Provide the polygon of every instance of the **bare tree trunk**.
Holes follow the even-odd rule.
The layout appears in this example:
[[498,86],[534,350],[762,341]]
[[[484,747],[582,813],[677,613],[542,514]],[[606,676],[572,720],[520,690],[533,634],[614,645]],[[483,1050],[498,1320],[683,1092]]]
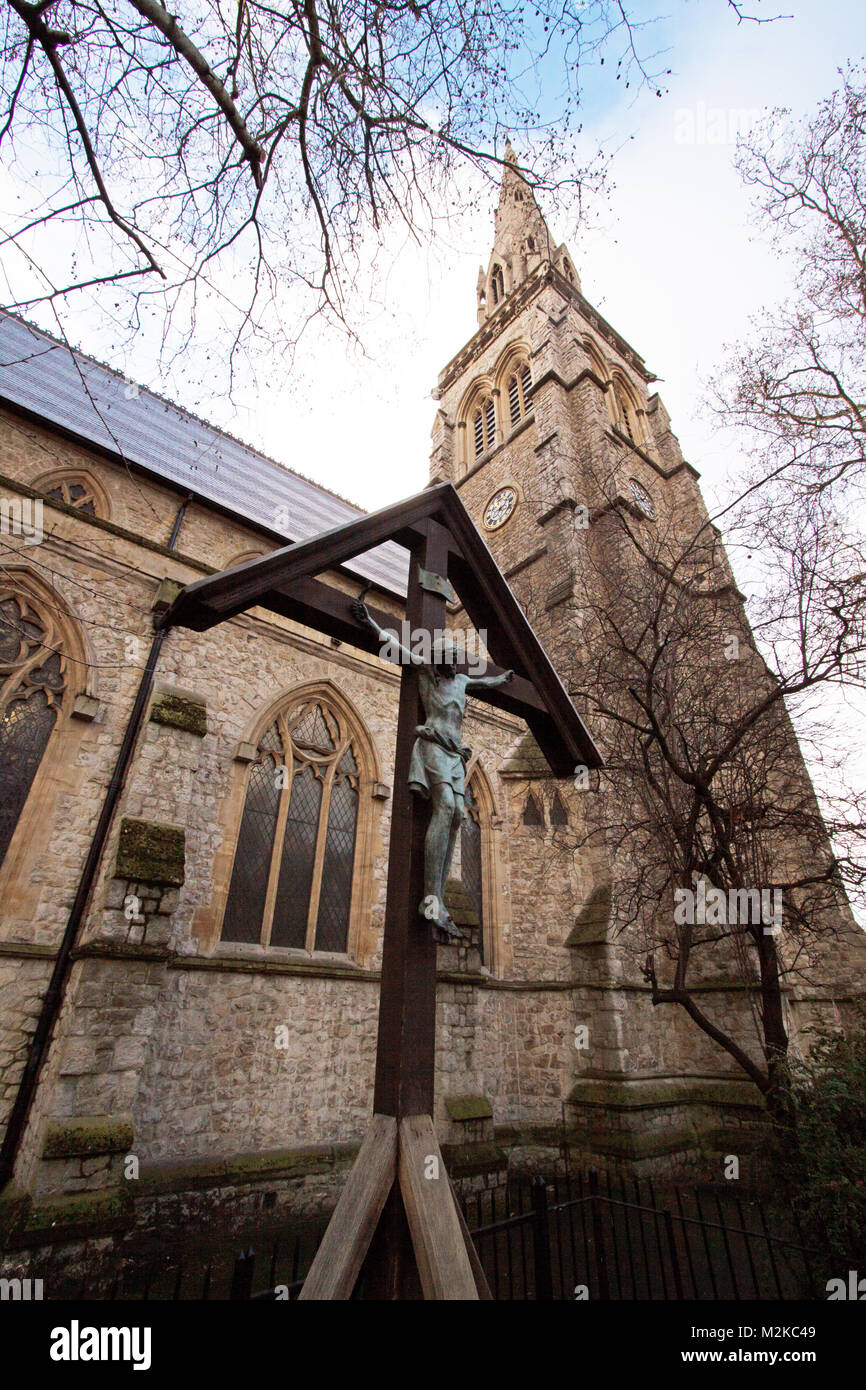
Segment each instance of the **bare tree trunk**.
[[789,1041],[784,1019],[783,1003],[775,938],[759,928],[757,940],[760,977],[763,1041],[769,1085],[765,1095],[768,1111],[775,1123],[793,1126],[794,1118],[788,1081],[788,1051]]

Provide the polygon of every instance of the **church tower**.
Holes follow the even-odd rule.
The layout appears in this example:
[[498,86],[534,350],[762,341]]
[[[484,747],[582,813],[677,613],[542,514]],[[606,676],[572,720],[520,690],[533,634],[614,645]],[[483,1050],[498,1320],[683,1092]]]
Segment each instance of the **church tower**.
[[[621,507],[650,524],[664,513],[706,518],[694,470],[685,463],[644,360],[583,296],[570,250],[555,241],[511,148],[507,149],[490,259],[477,282],[478,332],[439,374],[430,482],[452,481],[566,683],[585,638],[579,568],[588,543],[611,543],[604,535],[612,508]],[[552,786],[526,737],[502,772],[510,799],[511,854],[539,856],[539,883],[522,907],[522,926],[528,934],[544,919],[542,878],[572,873],[573,897],[569,919],[553,926],[548,912],[545,939],[563,946],[562,973],[571,974],[575,1047],[567,1094],[568,1122],[601,1161],[659,1159],[673,1147],[689,1148],[695,1128],[719,1127],[714,1102],[735,1105],[750,1089],[676,1010],[654,1011],[635,961],[629,960],[612,928],[611,904],[616,882],[615,853],[586,837],[593,810],[570,785]],[[743,1116],[754,1118],[758,1093],[745,1097]],[[706,1089],[696,1096],[694,1072],[702,1073]],[[521,919],[519,892],[511,900],[512,916]],[[532,834],[538,843],[522,847],[521,834]]]
[[557,643],[574,640],[562,627],[574,598],[575,537],[587,515],[620,503],[651,518],[661,509],[706,516],[693,469],[684,462],[661,399],[650,389],[655,379],[638,353],[584,298],[569,249],[555,242],[527,181],[522,177],[513,150],[508,145],[489,263],[478,271],[477,295],[478,331],[439,375],[430,482],[452,481],[516,593],[532,589],[534,622],[556,658]]
[[[584,297],[569,248],[556,242],[509,145],[505,162],[490,260],[477,279],[478,331],[438,375],[430,483],[452,482],[568,687],[591,638],[585,574],[595,574],[595,605],[604,604],[630,558],[619,550],[614,516],[626,516],[632,529],[679,543],[704,532],[711,540],[714,585],[727,596],[733,620],[749,638],[740,595],[700,493],[697,471],[685,461],[643,358]],[[508,840],[512,866],[512,930],[518,959],[520,931],[547,944],[545,973],[570,975],[575,1047],[567,1093],[568,1123],[600,1161],[650,1162],[708,1146],[696,1136],[714,1136],[710,1148],[738,1142],[764,1110],[758,1088],[677,1006],[655,1007],[635,950],[614,928],[620,846],[596,832],[601,810],[567,783],[553,784],[526,736],[500,771],[508,813]],[[756,1045],[749,990],[733,961],[716,960],[701,987],[706,1010],[751,1049]],[[553,879],[571,874],[572,896],[567,922],[545,896]],[[863,941],[845,904],[842,910],[850,961],[864,962]],[[785,998],[791,1037],[808,1021],[809,1003],[797,1022],[795,989]],[[834,966],[820,975],[829,1006],[843,993]],[[760,660],[751,645],[741,677],[751,679]],[[591,725],[604,754],[604,729]],[[529,884],[532,857],[537,865],[536,885]]]

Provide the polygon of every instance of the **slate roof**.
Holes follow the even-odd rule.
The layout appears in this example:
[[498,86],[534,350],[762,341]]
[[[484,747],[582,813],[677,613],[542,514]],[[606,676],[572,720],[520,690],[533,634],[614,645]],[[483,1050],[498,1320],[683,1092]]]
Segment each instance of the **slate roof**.
[[[301,541],[362,516],[365,512],[143,387],[131,394],[126,378],[81,353],[71,354],[63,343],[14,316],[0,312],[0,400],[68,431],[86,444],[96,445],[207,503],[217,504],[241,520],[261,525],[286,541]],[[403,548],[387,542],[348,562],[344,567],[396,594],[405,594],[409,559]],[[283,509],[288,525],[280,525],[279,510]]]

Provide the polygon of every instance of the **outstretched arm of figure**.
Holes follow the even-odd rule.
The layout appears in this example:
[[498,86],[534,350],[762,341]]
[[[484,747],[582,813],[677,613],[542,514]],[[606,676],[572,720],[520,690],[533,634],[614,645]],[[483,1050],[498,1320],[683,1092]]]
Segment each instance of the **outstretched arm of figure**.
[[474,688],[492,688],[510,682],[514,675],[514,671],[509,669],[494,677],[489,677],[469,678],[467,682],[467,689],[470,690]]
[[383,646],[387,645],[401,664],[408,664],[419,666],[424,664],[422,659],[408,650],[400,644],[394,631],[382,628],[372,619],[362,597],[358,597],[351,605],[353,615],[359,623],[363,624],[376,634]]

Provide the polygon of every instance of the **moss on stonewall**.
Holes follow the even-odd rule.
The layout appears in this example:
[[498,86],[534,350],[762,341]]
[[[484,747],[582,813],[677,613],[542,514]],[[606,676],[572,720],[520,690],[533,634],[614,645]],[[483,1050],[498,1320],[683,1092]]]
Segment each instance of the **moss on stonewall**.
[[151,705],[150,721],[187,731],[199,736],[204,736],[207,731],[206,706],[203,701],[170,692],[163,692],[156,695]]
[[54,1242],[106,1234],[113,1230],[129,1226],[133,1221],[134,1209],[131,1194],[124,1189],[108,1189],[102,1191],[77,1194],[50,1199],[33,1206],[15,1233],[13,1243],[25,1246],[34,1242],[49,1241]]
[[133,881],[174,886],[181,886],[184,881],[185,839],[183,828],[137,820],[125,817],[121,823],[115,872],[116,877]]
[[460,1178],[507,1170],[508,1162],[506,1153],[498,1144],[491,1142],[480,1142],[473,1144],[442,1144],[442,1153],[447,1171],[452,1178]]
[[445,1107],[450,1118],[455,1121],[465,1121],[492,1118],[492,1109],[490,1101],[484,1095],[456,1095],[445,1098]]
[[134,1135],[133,1117],[129,1114],[111,1115],[105,1114],[58,1120],[49,1120],[45,1128],[42,1157],[46,1159],[57,1159],[73,1157],[90,1158],[112,1153],[128,1153],[132,1146]]
[[479,916],[468,891],[460,880],[455,878],[449,878],[446,887],[444,895],[444,905],[451,915],[453,920],[458,927],[476,927],[480,926]]

